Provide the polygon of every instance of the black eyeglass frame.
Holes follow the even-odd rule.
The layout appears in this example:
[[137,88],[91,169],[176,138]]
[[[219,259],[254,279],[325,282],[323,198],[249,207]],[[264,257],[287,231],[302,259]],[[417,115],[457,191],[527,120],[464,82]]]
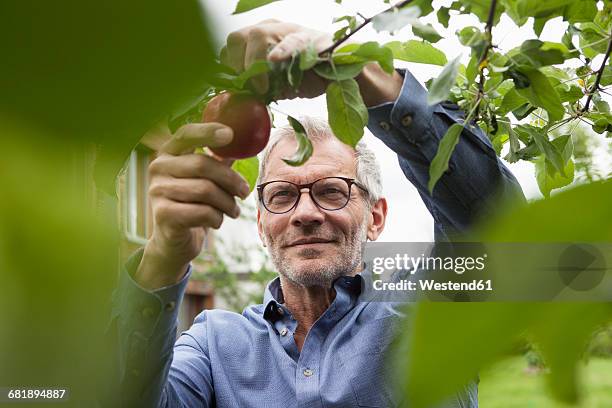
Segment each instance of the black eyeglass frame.
[[[259,200],[265,209],[272,214],[284,214],[289,212],[296,208],[300,200],[302,195],[301,193],[302,189],[307,188],[310,197],[312,201],[317,207],[327,211],[335,211],[343,209],[350,201],[352,190],[352,185],[355,185],[369,195],[369,191],[353,178],[350,178],[338,176],[331,176],[318,179],[310,183],[302,184],[298,184],[284,180],[274,180],[263,183],[256,186]],[[348,187],[348,196],[345,204],[341,207],[334,209],[328,209],[320,205],[314,197],[312,191],[312,186],[316,183],[322,180],[326,180],[327,179],[340,179],[346,182]],[[271,211],[266,205],[263,199],[263,190],[267,185],[276,182],[284,182],[296,186],[299,193],[295,202],[290,208],[282,212]]]

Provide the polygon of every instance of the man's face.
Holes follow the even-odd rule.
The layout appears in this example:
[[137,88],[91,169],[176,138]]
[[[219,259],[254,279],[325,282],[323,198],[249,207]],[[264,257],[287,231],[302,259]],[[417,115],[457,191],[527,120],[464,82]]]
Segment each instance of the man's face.
[[[316,206],[306,190],[302,192],[297,206],[292,210],[283,214],[274,214],[261,207],[258,213],[258,226],[261,238],[269,249],[272,260],[279,273],[295,283],[305,286],[329,286],[336,277],[344,275],[351,275],[358,270],[361,260],[361,244],[366,238],[366,226],[369,218],[364,193],[357,186],[352,185],[350,201],[344,208],[332,211],[324,210]],[[337,176],[355,178],[356,173],[354,151],[334,138],[314,143],[314,154],[303,166],[293,167],[284,163],[281,158],[290,157],[297,147],[293,138],[287,138],[281,140],[274,148],[268,157],[267,170],[264,181],[282,180],[300,184],[309,183],[324,177]],[[324,242],[310,242],[315,240]]]

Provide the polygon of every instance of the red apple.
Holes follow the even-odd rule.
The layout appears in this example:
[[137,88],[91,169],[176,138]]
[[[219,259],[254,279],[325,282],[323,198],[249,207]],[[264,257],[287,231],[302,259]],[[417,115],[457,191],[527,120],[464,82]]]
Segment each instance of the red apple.
[[269,139],[271,128],[270,116],[266,105],[260,100],[252,96],[224,92],[211,99],[203,112],[203,122],[216,122],[224,124],[232,128],[234,135],[230,144],[222,147],[211,148],[212,152],[221,157],[226,158],[241,159],[254,156],[264,149]]

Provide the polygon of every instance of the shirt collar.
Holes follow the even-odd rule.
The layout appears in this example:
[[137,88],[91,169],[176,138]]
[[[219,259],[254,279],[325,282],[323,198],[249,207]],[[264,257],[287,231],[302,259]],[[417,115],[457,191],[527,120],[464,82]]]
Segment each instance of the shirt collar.
[[[281,304],[284,303],[284,298],[280,282],[280,277],[276,277],[266,285],[263,302],[264,308],[263,318],[267,320],[273,322],[280,319],[284,314]],[[354,276],[343,276],[336,278],[331,285],[338,291],[345,291],[355,296],[359,296],[362,290],[362,286],[364,283],[363,279],[359,273]]]

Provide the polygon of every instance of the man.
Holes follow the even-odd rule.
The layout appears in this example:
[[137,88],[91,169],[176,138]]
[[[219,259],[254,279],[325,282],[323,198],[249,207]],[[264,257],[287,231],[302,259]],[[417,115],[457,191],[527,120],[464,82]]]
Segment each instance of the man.
[[[224,162],[193,152],[196,147],[226,145],[232,138],[231,130],[219,124],[193,124],[179,129],[150,167],[151,187],[149,192],[154,216],[154,233],[144,249],[130,259],[117,294],[116,323],[120,345],[121,391],[118,402],[126,406],[201,407],[391,407],[400,402],[384,377],[383,357],[401,314],[393,304],[360,301],[361,244],[365,239],[376,240],[384,228],[388,204],[381,195],[380,176],[372,153],[362,144],[354,150],[338,141],[324,123],[306,119],[305,124],[314,145],[314,155],[301,167],[289,167],[281,159],[292,154],[296,144],[289,130],[277,134],[264,153],[258,188],[259,203],[257,221],[260,238],[268,249],[279,276],[267,286],[263,304],[248,307],[241,315],[219,310],[203,311],[174,344],[177,312],[189,275],[189,262],[198,255],[208,228],[219,228],[224,215],[237,218],[239,210],[234,197],[247,197],[247,183]],[[461,122],[463,113],[451,104],[428,106],[424,89],[409,72],[387,75],[377,65],[369,64],[357,78],[364,101],[369,108],[369,129],[398,155],[401,168],[419,192],[435,220],[436,239],[443,240],[465,229],[479,216],[487,213],[491,196],[522,197],[517,181],[498,159],[485,135],[477,129],[465,129],[451,160],[449,169],[439,181],[433,197],[427,192],[428,168],[443,134],[454,122]],[[231,33],[222,59],[239,72],[257,59],[283,60],[312,43],[320,50],[330,45],[330,36],[295,25],[271,20]],[[327,82],[309,72],[300,90],[286,95],[310,97],[323,93]],[[447,407],[477,407],[477,392],[473,383],[443,405]],[[267,91],[267,77],[256,77],[254,85],[261,93]]]

